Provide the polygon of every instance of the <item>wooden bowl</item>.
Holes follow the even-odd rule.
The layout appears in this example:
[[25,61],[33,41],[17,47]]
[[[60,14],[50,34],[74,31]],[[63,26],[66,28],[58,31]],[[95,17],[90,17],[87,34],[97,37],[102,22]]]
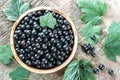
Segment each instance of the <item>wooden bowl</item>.
[[[73,23],[69,17],[63,13],[58,10],[54,9],[55,8],[45,7],[36,7],[38,8],[31,9],[27,11],[22,15],[19,17],[19,18],[14,24],[12,28],[11,33],[10,39],[11,47],[14,57],[19,64],[26,69],[32,72],[43,74],[52,73],[57,71],[63,68],[70,63],[70,62],[73,58],[76,52],[77,46],[77,32],[75,27]],[[73,49],[70,55],[67,59],[68,60],[66,60],[60,65],[51,69],[38,69],[31,67],[27,65],[22,61],[21,60],[18,56],[15,49],[14,38],[13,39],[14,32],[17,26],[22,19],[29,13],[33,12],[34,11],[38,11],[39,10],[49,10],[60,14],[61,15],[66,18],[66,21],[67,19],[70,24],[74,33],[74,42]]]

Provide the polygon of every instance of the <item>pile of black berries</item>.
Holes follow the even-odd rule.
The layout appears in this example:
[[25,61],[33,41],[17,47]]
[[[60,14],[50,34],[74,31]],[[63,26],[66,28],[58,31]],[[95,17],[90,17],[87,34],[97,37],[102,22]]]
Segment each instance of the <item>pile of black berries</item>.
[[91,54],[91,56],[96,57],[96,53],[94,52],[95,48],[94,46],[90,46],[92,45],[88,43],[81,45],[82,50],[87,54]]
[[[22,61],[29,66],[36,68],[43,69],[48,69],[53,68],[62,64],[69,56],[72,50],[74,43],[74,34],[71,28],[71,26],[69,22],[62,16],[59,14],[58,13],[47,10],[43,10],[41,11],[37,11],[29,13],[26,17],[24,17],[16,28],[15,33],[14,31],[14,35],[15,49],[17,54]],[[42,28],[44,27],[40,26],[39,17],[44,15],[50,11],[54,18],[56,18],[57,23],[54,28],[55,29],[52,29],[48,27]]]

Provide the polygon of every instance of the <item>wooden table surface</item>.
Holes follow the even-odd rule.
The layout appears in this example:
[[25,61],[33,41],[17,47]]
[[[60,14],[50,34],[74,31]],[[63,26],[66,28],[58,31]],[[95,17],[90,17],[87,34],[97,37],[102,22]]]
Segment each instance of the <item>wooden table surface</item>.
[[[76,0],[23,0],[29,2],[30,2],[32,9],[33,7],[48,6],[53,7],[62,11],[68,15],[73,21],[78,31],[78,35],[79,34],[79,30],[83,24],[80,19],[81,13],[81,12],[77,6],[76,4]],[[108,59],[103,53],[101,49],[99,47],[99,43],[93,46],[97,47],[95,53],[100,57],[91,61],[95,66],[98,66],[99,63],[101,63],[105,64],[106,67],[109,68],[113,69],[115,71],[115,75],[113,76],[109,76],[107,73],[107,71],[103,71],[98,75],[96,75],[97,79],[98,80],[120,80],[120,57],[118,57],[117,62],[113,62]],[[9,42],[10,32],[12,26],[14,22],[8,21],[5,15],[4,15],[2,10],[6,7],[8,7],[8,5],[10,2],[10,0],[0,0],[0,45],[3,45]],[[107,14],[105,16],[109,21],[110,22],[114,21],[119,22],[120,22],[120,1],[118,0],[103,0],[107,3],[108,9]],[[48,74],[44,75],[34,73],[30,73],[29,78],[31,80],[62,80],[64,70],[62,70],[60,71],[52,74]],[[14,69],[17,67],[11,60],[11,64],[9,65],[5,65],[0,62],[0,80],[12,80],[9,77],[9,73]],[[75,58],[78,57],[81,59],[86,59],[90,60],[91,58],[90,56],[86,56],[85,53],[83,53],[80,47],[81,46],[79,46],[76,52]],[[102,22],[100,26],[105,30],[108,26],[110,24]],[[80,34],[78,37],[81,38]],[[103,33],[102,35],[104,35]]]

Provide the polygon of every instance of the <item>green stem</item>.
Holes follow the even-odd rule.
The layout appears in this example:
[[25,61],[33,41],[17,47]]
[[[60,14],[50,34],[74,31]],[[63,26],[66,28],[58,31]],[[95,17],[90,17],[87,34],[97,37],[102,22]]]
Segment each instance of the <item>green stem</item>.
[[111,23],[108,18],[107,18],[103,16],[102,19],[103,22],[105,22],[103,23],[107,25],[107,27],[110,26]]
[[77,43],[79,44],[87,38],[85,37],[84,37]]
[[14,58],[11,58],[15,63],[17,66],[21,67],[16,61]]
[[102,49],[104,45],[104,42],[102,41],[100,41],[100,49]]

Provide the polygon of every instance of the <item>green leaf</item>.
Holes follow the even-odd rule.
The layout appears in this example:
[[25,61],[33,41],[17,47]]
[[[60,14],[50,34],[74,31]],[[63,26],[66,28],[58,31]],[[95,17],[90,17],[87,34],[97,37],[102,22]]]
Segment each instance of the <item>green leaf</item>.
[[[84,26],[82,27],[80,31],[82,36],[84,36],[86,39],[88,43],[93,44],[99,41],[100,40],[100,36],[101,28],[98,26],[93,26],[90,22],[88,23]],[[96,40],[92,40],[90,36],[93,36],[93,34],[96,38]]]
[[101,19],[101,17],[96,17],[89,21],[89,23],[91,23],[93,25],[99,24]]
[[27,3],[25,3],[21,6],[20,11],[20,15],[21,15],[25,12],[30,9],[29,6],[31,4]]
[[79,67],[80,69],[79,62],[78,60],[73,60],[68,66],[64,74],[63,79],[64,80],[80,80],[80,72]]
[[46,26],[50,28],[54,28],[54,27],[56,24],[57,23],[55,18],[54,18],[50,12],[48,12],[48,13],[44,15],[39,18],[40,22],[40,24],[42,27],[46,27]]
[[[101,21],[101,17],[105,14],[107,10],[107,5],[102,1],[104,0],[77,0],[77,3],[83,13],[82,17],[81,15],[81,20],[86,23],[87,23],[92,20],[95,19],[97,20],[94,22],[95,25],[99,23]],[[99,20],[97,19],[99,16],[100,19]]]
[[106,36],[104,42],[103,50],[106,56],[113,61],[116,61],[116,56],[118,56],[119,55],[120,57],[120,34],[110,34]]
[[115,34],[116,33],[120,34],[120,24],[116,23],[117,22],[112,22],[112,23],[109,28],[108,31],[109,34]]
[[23,0],[11,0],[10,4],[8,8],[3,9],[4,14],[6,15],[8,19],[12,21],[16,21],[19,17],[21,15],[26,11],[29,10],[29,3],[23,3]]
[[13,55],[11,49],[10,44],[7,44],[3,46],[0,46],[0,61],[5,64],[9,64],[10,63],[10,59],[11,59]]
[[87,66],[89,68],[93,68],[93,65],[87,60],[80,60],[80,64],[81,63],[80,65],[83,65]]
[[[96,78],[93,72],[92,71],[93,66],[90,62],[86,60],[82,60],[78,61],[79,60],[73,60],[68,66],[64,74],[63,79],[64,80],[96,80]],[[84,70],[80,67],[83,65],[85,65],[87,69],[88,70]]]
[[22,67],[18,67],[16,70],[12,71],[9,75],[12,79],[13,80],[26,80],[27,77],[29,73],[30,72]]
[[107,57],[113,61],[116,61],[116,56],[120,56],[120,51],[119,53],[120,47],[120,24],[115,22],[112,22],[112,23],[109,28],[108,31],[108,35],[105,37],[103,49],[104,53]]

